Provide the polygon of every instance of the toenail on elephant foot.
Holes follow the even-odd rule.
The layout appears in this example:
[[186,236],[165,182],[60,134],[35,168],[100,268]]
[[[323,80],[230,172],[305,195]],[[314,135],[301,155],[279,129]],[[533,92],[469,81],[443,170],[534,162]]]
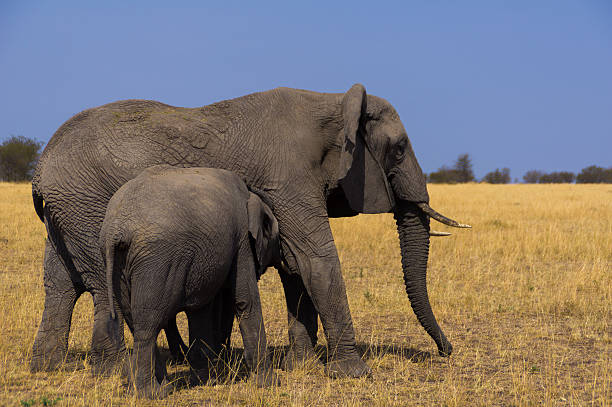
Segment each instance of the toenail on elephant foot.
[[351,358],[353,359],[333,360],[328,362],[325,368],[325,372],[329,377],[336,378],[344,378],[346,377],[355,378],[367,376],[369,377],[373,374],[371,370],[364,361],[359,358]]

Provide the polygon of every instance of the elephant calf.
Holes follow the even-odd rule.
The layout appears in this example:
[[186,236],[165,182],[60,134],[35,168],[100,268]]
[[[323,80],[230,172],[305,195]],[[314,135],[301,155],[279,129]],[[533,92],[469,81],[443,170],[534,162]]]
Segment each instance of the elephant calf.
[[[280,253],[278,224],[271,210],[257,195],[250,193],[242,180],[232,172],[208,168],[181,168],[162,165],[149,168],[120,188],[109,202],[100,235],[100,245],[106,266],[106,276],[111,303],[117,302],[134,338],[134,348],[129,370],[129,377],[139,395],[162,397],[168,393],[165,368],[159,357],[156,340],[159,333],[178,312],[185,311],[188,317],[191,348],[187,356],[196,376],[208,378],[208,357],[220,341],[217,330],[220,325],[225,336],[229,337],[234,316],[238,316],[247,365],[255,374],[258,385],[271,385],[276,379],[267,355],[266,340],[257,281],[266,267],[280,264]],[[119,329],[119,319],[111,306],[110,334],[116,336]],[[231,297],[229,307],[219,308],[219,296]]]

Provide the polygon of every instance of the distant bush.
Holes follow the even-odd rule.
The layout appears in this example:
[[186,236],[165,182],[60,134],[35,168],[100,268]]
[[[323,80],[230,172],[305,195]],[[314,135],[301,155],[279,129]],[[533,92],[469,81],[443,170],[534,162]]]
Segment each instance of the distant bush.
[[459,182],[459,175],[456,170],[443,166],[436,171],[429,174],[428,181],[432,183],[451,183],[451,184]]
[[496,184],[506,184],[511,181],[510,172],[510,168],[505,168],[501,169],[497,169],[491,172],[487,173],[484,177],[482,181],[487,183]]
[[37,161],[39,156],[39,151],[42,146],[42,143],[32,139],[21,136],[12,136],[0,144],[0,180],[7,181],[23,181],[30,180]]
[[[569,171],[556,171],[548,173],[538,170],[530,170],[523,175],[523,182],[529,183],[612,183],[612,167],[605,168],[593,165],[580,170],[582,171],[577,175]],[[427,181],[431,183],[449,183],[449,184],[470,182],[475,180],[471,160],[468,154],[463,154],[458,157],[453,167],[442,166],[438,170],[426,175]],[[505,184],[511,182],[510,169],[507,168],[497,169],[488,173],[482,178],[482,182],[494,184]],[[514,182],[519,182],[516,178]]]
[[535,170],[529,170],[523,177],[523,181],[526,183],[538,183],[542,175],[544,175],[545,174],[541,171]]
[[472,166],[471,159],[467,153],[459,156],[455,163],[454,168],[457,174],[458,180],[457,182],[464,183],[470,182],[476,180],[474,175]]
[[553,172],[542,175],[539,179],[538,183],[573,183],[576,177],[574,173],[565,171],[561,171],[559,172]]
[[593,165],[585,168],[577,175],[576,179],[576,183],[612,183],[612,167],[605,169],[601,167]]
[[445,166],[443,166],[436,171],[429,174],[427,178],[429,183],[462,183],[474,181],[475,179],[472,167],[471,159],[467,153],[460,155],[452,168]]
[[526,173],[523,177],[524,183],[572,183],[576,180],[576,176],[574,173],[566,171],[562,171],[546,173],[536,170],[531,170]]

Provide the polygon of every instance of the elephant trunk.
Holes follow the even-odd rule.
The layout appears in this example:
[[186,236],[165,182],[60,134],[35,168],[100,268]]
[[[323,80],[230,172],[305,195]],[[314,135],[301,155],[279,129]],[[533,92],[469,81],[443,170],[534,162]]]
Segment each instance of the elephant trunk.
[[401,250],[402,264],[406,289],[412,308],[422,326],[437,344],[440,355],[449,356],[452,351],[452,346],[439,326],[434,315],[428,298],[426,278],[428,256],[429,252],[429,217],[414,204],[405,202],[399,202],[394,214],[398,230]]

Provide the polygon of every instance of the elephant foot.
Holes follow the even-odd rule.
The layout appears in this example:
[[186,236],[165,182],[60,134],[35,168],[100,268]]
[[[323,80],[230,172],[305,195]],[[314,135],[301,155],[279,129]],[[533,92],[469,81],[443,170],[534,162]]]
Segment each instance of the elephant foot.
[[85,369],[85,365],[82,360],[75,360],[77,359],[73,360],[67,361],[60,366],[59,365],[59,370],[64,371],[69,371],[67,372],[81,370]]
[[188,363],[187,356],[189,349],[181,340],[177,330],[176,337],[168,333],[168,328],[166,328],[166,333],[169,347],[168,345],[170,355],[167,360],[172,364],[177,365],[183,365]]
[[202,368],[198,369],[192,368],[191,367],[190,372],[189,386],[195,386],[202,385],[208,383],[211,378],[210,372],[208,368]]
[[62,363],[64,358],[60,358],[51,356],[52,357],[46,357],[43,355],[37,355],[32,357],[30,364],[30,372],[32,373],[41,372],[45,372],[57,370],[58,366]]
[[90,359],[91,371],[93,376],[109,377],[109,376],[118,369],[123,370],[124,366],[124,360],[127,354],[126,350],[116,352],[111,355],[92,355]]
[[60,335],[55,331],[42,331],[40,328],[32,349],[32,355],[30,363],[30,370],[32,373],[62,370],[62,367],[67,361],[67,341],[63,341]]
[[312,346],[291,346],[283,359],[282,365],[282,369],[286,371],[290,371],[301,368],[310,369],[320,365],[321,363]]
[[328,361],[325,367],[325,372],[329,377],[336,378],[343,378],[348,377],[352,378],[365,377],[363,376],[371,377],[372,372],[365,362],[359,358],[351,358],[353,359],[333,360]]
[[140,376],[133,369],[134,366],[130,366],[130,363],[123,363],[122,374],[127,377],[127,388],[129,393],[134,392],[138,398],[159,399],[164,398],[172,391],[172,385],[167,381],[164,368],[156,369],[157,372],[148,378]]
[[213,386],[219,384],[223,383],[228,376],[229,372],[224,363],[218,363],[214,365],[210,364],[207,368],[192,368],[190,372],[190,378],[189,382],[190,386],[195,386],[204,384]]
[[158,399],[162,399],[168,396],[171,390],[171,386],[165,378],[162,383],[158,383],[154,377],[149,384],[138,386],[134,386],[133,383],[128,383],[128,388],[135,393],[138,398]]
[[263,371],[258,371],[260,372],[253,373],[254,379],[257,387],[261,388],[263,387],[280,386],[280,379],[278,375],[274,371],[272,368],[270,368]]
[[162,399],[168,396],[170,392],[170,386],[165,378],[161,384],[154,380],[152,384],[145,387],[141,389],[137,389],[137,395],[140,397],[145,397],[149,399]]
[[168,356],[168,361],[170,364],[177,365],[183,365],[188,364],[188,362],[186,356],[182,353],[171,353],[169,357]]

